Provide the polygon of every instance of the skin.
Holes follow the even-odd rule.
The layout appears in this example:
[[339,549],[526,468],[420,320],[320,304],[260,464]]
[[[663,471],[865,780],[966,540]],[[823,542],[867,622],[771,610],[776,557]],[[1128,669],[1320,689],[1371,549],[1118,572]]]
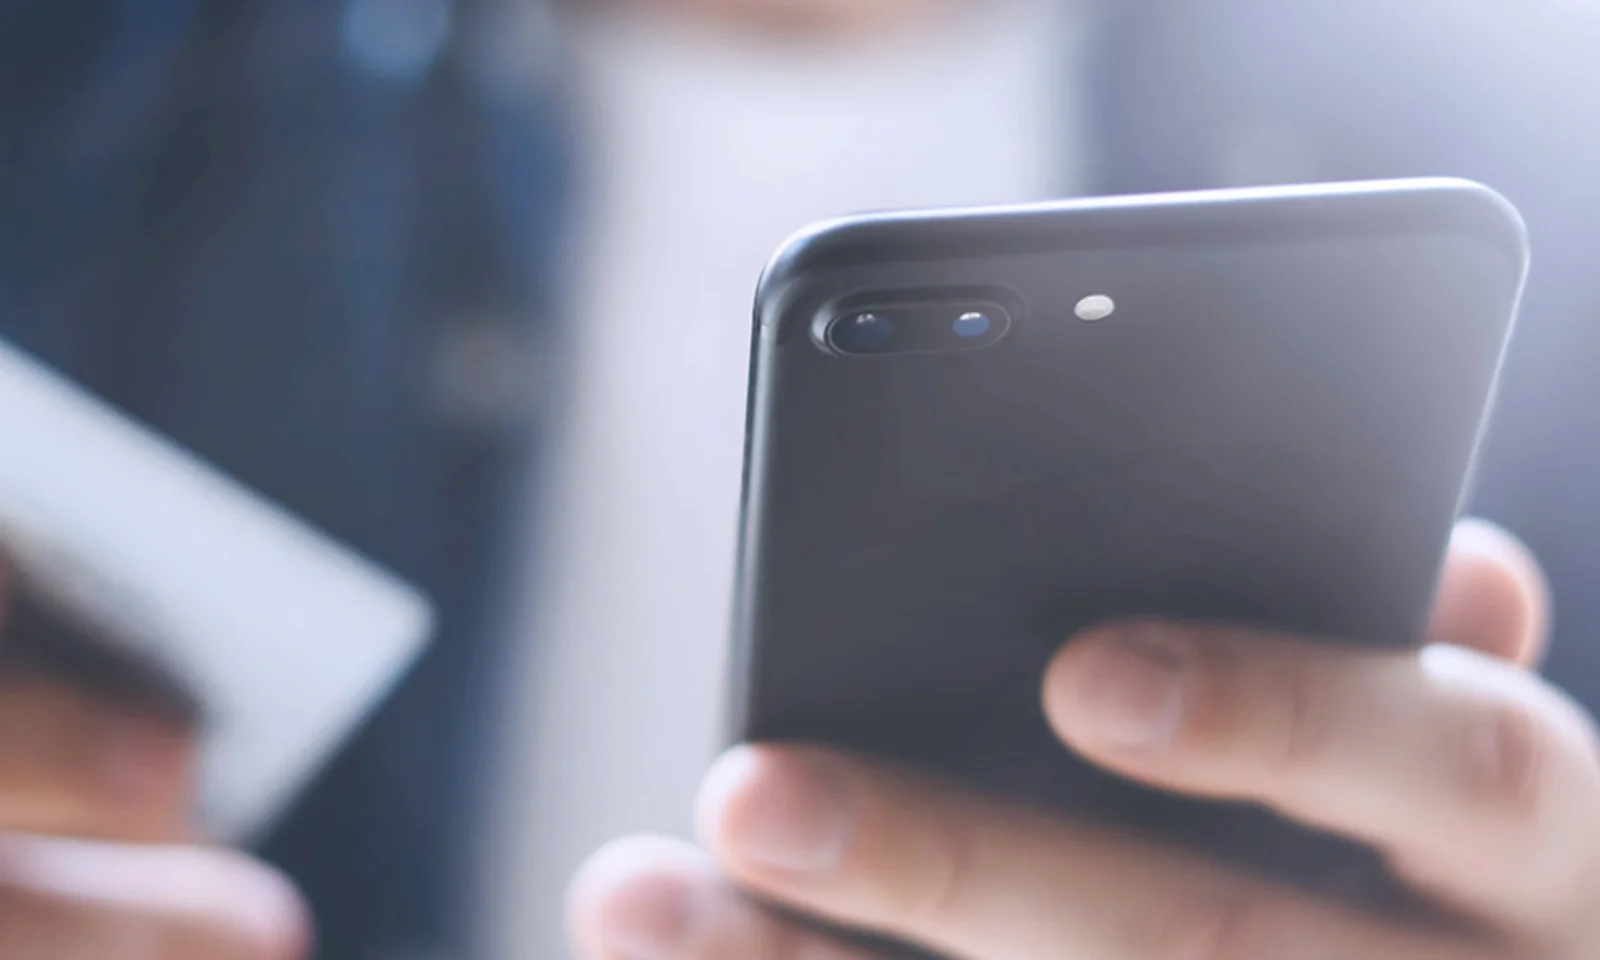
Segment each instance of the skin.
[[[156,718],[106,706],[66,686],[41,677],[0,677],[0,871],[0,955],[11,960],[293,960],[304,955],[309,939],[307,913],[292,884],[271,869],[240,854],[199,845],[189,811],[195,746],[191,733]],[[0,569],[0,620],[4,614],[4,571]]]
[[1092,630],[1061,650],[1041,681],[1042,706],[1063,743],[1098,764],[1176,793],[1259,801],[1294,819],[1377,845],[1397,872],[1451,920],[1408,923],[1365,916],[1245,877],[1178,851],[1000,804],[826,750],[768,745],[743,746],[719,760],[707,778],[699,802],[700,847],[661,837],[624,838],[597,852],[573,881],[569,918],[578,955],[586,960],[841,960],[859,955],[767,913],[759,901],[914,942],[961,960],[1333,960],[1578,960],[1600,955],[1600,758],[1591,719],[1530,669],[1541,657],[1550,621],[1546,587],[1532,556],[1509,535],[1479,522],[1457,528],[1425,647],[1421,651],[1376,653],[1324,648],[1294,638],[1164,624],[1115,625]]
[[870,37],[889,34],[941,14],[972,5],[972,0],[609,0],[612,4],[625,3],[635,6],[653,8],[681,18],[787,40],[810,40]]

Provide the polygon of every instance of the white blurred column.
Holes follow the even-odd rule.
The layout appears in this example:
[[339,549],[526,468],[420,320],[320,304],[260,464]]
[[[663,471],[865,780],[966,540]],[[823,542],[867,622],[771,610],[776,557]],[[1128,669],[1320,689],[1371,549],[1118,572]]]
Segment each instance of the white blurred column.
[[590,24],[580,39],[578,94],[587,128],[581,154],[586,216],[578,248],[573,383],[555,474],[542,493],[538,563],[544,571],[519,622],[528,653],[512,686],[518,693],[484,883],[489,956],[535,960],[565,956],[561,916],[565,879],[588,851],[614,835],[643,829],[687,834],[696,780],[717,750],[739,490],[752,293],[758,274],[778,243],[807,222],[863,209],[1015,201],[1069,193],[1075,178],[1062,148],[1071,141],[1077,113],[1069,97],[1078,29],[1058,4],[1021,2],[939,23],[891,40],[825,48],[784,45],[637,17]]

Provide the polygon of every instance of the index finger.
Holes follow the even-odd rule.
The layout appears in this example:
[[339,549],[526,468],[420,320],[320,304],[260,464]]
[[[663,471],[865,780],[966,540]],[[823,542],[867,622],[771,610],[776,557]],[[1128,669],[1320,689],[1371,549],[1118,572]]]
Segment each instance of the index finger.
[[239,854],[195,848],[116,845],[15,836],[0,837],[0,956],[20,958],[69,957],[114,957],[138,960],[295,960],[303,955],[308,942],[307,914],[292,886],[276,872]]
[[1509,539],[1497,534],[1487,550],[1454,548],[1434,625],[1437,640],[1454,640],[1475,650],[1440,643],[1421,650],[1373,651],[1202,625],[1126,624],[1089,631],[1059,652],[1044,681],[1044,709],[1064,742],[1094,763],[1158,788],[1191,795],[1264,804],[1290,818],[1377,846],[1402,876],[1455,907],[1513,928],[1535,927],[1569,913],[1594,859],[1595,798],[1600,797],[1600,769],[1591,722],[1569,698],[1513,663],[1526,663],[1544,627],[1535,568],[1518,570]]

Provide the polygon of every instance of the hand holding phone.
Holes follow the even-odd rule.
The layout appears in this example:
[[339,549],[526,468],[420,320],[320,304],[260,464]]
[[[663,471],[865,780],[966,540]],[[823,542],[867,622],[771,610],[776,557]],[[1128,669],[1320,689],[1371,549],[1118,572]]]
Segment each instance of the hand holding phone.
[[[1381,845],[1408,886],[1415,912],[1362,913],[1176,848],[1009,802],[838,751],[782,744],[735,748],[714,767],[703,786],[697,818],[704,850],[668,837],[631,837],[606,846],[579,872],[570,900],[578,954],[584,960],[639,956],[695,960],[810,957],[868,960],[911,952],[881,939],[853,949],[806,917],[968,960],[1145,960],[1156,957],[1250,960],[1297,956],[1313,945],[1330,956],[1407,960],[1523,960],[1592,955],[1596,892],[1586,879],[1600,864],[1600,773],[1592,721],[1531,672],[1545,640],[1549,603],[1535,563],[1514,538],[1483,524],[1465,523],[1453,538],[1425,648],[1402,651],[1340,648],[1286,636],[1167,628],[1166,641],[1234,655],[1197,662],[1177,724],[1162,710],[1164,739],[1127,742],[1128,710],[1148,717],[1149,689],[1120,705],[1094,677],[1099,654],[1138,651],[1148,637],[1093,631],[1067,645],[1040,685],[1056,733],[1092,761],[1178,795],[1252,798],[1301,823]],[[1097,733],[1093,714],[1111,705],[1116,737]],[[1280,749],[1291,731],[1301,734],[1293,754]]]
[[1108,773],[1061,749],[1039,706],[1039,682],[1063,641],[1095,625],[1149,619],[1272,630],[1339,644],[1403,650],[1420,643],[1448,532],[1458,512],[1526,272],[1526,246],[1515,211],[1484,187],[1457,181],[1418,181],[1083,201],[1026,208],[876,216],[823,225],[796,238],[773,260],[758,294],[730,739],[831,745],[1021,803],[1179,842],[1252,869],[1317,888],[1350,886],[1350,873],[1371,873],[1372,897],[1386,897],[1382,863],[1363,849],[1297,828],[1246,803],[1196,803]]
[[[1585,955],[1594,950],[1590,872],[1600,866],[1596,834],[1600,781],[1592,722],[1526,670],[1543,638],[1543,601],[1537,567],[1509,536],[1462,525],[1440,572],[1521,287],[1526,256],[1518,218],[1488,190],[1456,180],[1245,191],[851,219],[805,232],[773,261],[758,300],[734,701],[734,749],[709,775],[699,813],[707,854],[665,840],[626,840],[600,853],[575,883],[574,924],[585,956],[650,949],[674,957],[822,955],[926,954],[985,960],[1289,957],[1313,945],[1333,956],[1435,958]],[[717,870],[769,907],[738,897]]]

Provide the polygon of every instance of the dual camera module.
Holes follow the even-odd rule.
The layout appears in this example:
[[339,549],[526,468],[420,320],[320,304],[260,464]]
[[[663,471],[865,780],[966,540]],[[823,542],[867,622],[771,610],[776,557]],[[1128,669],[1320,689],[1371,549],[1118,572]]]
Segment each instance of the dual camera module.
[[[847,357],[879,357],[886,354],[953,354],[995,345],[1008,335],[1022,309],[1020,299],[1002,290],[910,294],[888,298],[862,299],[836,307],[820,317],[815,336],[819,346]],[[1118,305],[1105,294],[1090,294],[1072,306],[1072,314],[1084,323],[1098,323],[1113,315]]]
[[840,312],[827,325],[825,341],[828,347],[839,353],[849,355],[875,355],[905,353],[939,353],[972,350],[995,344],[1008,333],[1012,324],[1012,313],[1000,303],[974,299],[879,304]]
[[[816,332],[819,345],[837,354],[856,356],[966,352],[994,345],[1010,333],[1021,308],[1016,298],[1001,291],[974,292],[958,294],[928,294],[879,299],[871,302],[859,301],[826,314]],[[1071,313],[1080,321],[1091,324],[1110,318],[1117,306],[1110,296],[1094,293],[1077,301]]]

